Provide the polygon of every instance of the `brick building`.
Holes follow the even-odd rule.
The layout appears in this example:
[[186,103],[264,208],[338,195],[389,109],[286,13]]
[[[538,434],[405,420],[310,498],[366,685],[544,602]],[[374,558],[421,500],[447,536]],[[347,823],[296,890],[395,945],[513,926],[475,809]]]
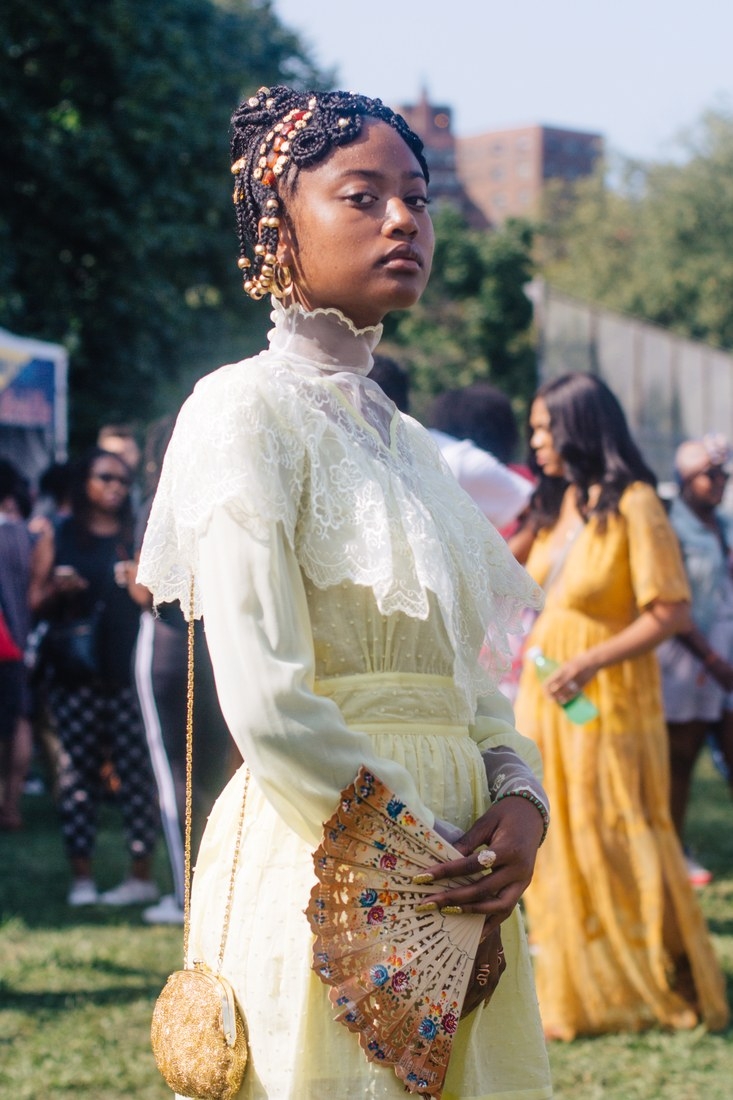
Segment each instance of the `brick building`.
[[531,216],[537,213],[540,197],[547,181],[557,179],[570,182],[591,174],[603,152],[603,139],[600,134],[536,125],[488,132],[470,137],[456,137],[452,131],[452,111],[450,106],[431,104],[424,89],[417,103],[396,108],[424,141],[426,158],[431,174],[431,194],[435,200],[450,202],[461,210],[471,226],[478,228],[499,224],[510,216]]
[[531,216],[537,212],[544,186],[551,180],[573,181],[591,175],[603,151],[603,137],[599,134],[539,125],[487,132],[476,136],[456,139],[456,171],[466,193],[491,224],[497,224],[511,216]]
[[416,105],[403,105],[396,108],[424,142],[426,159],[430,173],[430,193],[434,202],[449,202],[461,210],[469,225],[475,228],[487,228],[489,222],[482,210],[477,207],[468,195],[458,174],[456,160],[456,138],[452,131],[452,111],[449,106],[430,104],[427,93],[424,89]]

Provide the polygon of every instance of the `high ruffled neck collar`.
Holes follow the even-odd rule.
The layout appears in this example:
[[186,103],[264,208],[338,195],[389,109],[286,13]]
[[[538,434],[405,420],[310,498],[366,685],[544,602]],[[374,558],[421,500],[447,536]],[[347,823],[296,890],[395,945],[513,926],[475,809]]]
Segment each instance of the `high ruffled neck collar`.
[[307,311],[298,304],[285,306],[274,298],[271,318],[274,326],[267,336],[271,351],[302,359],[325,371],[334,372],[347,371],[367,376],[373,365],[373,351],[382,336],[382,324],[359,330],[339,309],[332,308]]

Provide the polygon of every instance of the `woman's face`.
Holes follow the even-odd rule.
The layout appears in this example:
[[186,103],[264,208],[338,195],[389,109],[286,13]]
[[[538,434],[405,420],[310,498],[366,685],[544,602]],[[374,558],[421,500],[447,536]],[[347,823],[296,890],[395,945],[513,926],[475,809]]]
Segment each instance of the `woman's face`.
[[536,462],[544,474],[549,477],[560,477],[565,476],[565,465],[560,455],[555,448],[551,427],[550,413],[544,400],[540,396],[532,402],[529,421],[530,427],[530,446],[534,453]]
[[91,505],[104,512],[115,513],[123,506],[129,493],[130,481],[129,471],[121,461],[111,454],[96,458],[92,464],[86,484],[87,497]]
[[711,464],[706,470],[695,475],[687,480],[682,490],[682,496],[694,505],[707,509],[715,509],[721,504],[727,484],[728,474],[723,467]]
[[320,164],[299,171],[291,194],[285,193],[284,200],[288,217],[282,219],[278,259],[292,269],[296,298],[306,309],[337,307],[359,328],[378,324],[389,310],[412,307],[422,293],[429,277],[434,245],[433,227],[427,208],[427,188],[419,163],[403,139],[385,122],[366,119],[360,136],[346,146],[335,148]]

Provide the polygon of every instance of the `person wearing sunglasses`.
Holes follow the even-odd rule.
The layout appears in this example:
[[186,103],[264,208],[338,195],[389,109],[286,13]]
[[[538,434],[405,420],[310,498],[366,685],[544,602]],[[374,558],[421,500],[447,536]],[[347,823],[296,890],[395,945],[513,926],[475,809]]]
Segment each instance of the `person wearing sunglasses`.
[[[732,452],[727,440],[721,435],[708,435],[701,439],[687,440],[678,447],[675,457],[675,474],[679,491],[670,508],[670,518],[681,545],[692,595],[691,611],[696,629],[667,641],[658,651],[662,673],[665,711],[669,735],[671,774],[671,808],[673,821],[682,840],[693,772],[709,732],[714,730],[731,783],[733,771],[733,527],[730,518],[720,508],[727,485]],[[713,875],[687,852],[689,880],[697,887],[708,885]]]
[[[64,840],[73,878],[67,901],[71,906],[149,904],[158,900],[158,888],[151,879],[150,863],[157,832],[157,798],[131,677],[131,659],[139,624],[139,609],[127,592],[127,574],[133,554],[133,516],[130,501],[131,472],[119,456],[94,447],[73,467],[70,515],[55,524],[47,571],[31,598],[38,615],[49,622],[47,657],[42,676],[61,747],[58,783],[58,806]],[[116,796],[124,822],[131,867],[128,879],[100,895],[92,873],[99,803],[105,792],[105,775]],[[74,637],[82,634],[89,639],[82,662]]]

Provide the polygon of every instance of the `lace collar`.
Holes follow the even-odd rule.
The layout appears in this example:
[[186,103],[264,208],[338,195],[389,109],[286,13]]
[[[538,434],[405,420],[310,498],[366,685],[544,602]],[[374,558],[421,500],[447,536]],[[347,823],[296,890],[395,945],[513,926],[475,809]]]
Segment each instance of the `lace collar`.
[[297,303],[286,307],[274,298],[271,318],[275,327],[268,334],[270,350],[290,359],[304,361],[326,372],[350,372],[367,376],[373,365],[372,353],[382,335],[382,324],[359,330],[340,310],[333,308],[307,311]]

